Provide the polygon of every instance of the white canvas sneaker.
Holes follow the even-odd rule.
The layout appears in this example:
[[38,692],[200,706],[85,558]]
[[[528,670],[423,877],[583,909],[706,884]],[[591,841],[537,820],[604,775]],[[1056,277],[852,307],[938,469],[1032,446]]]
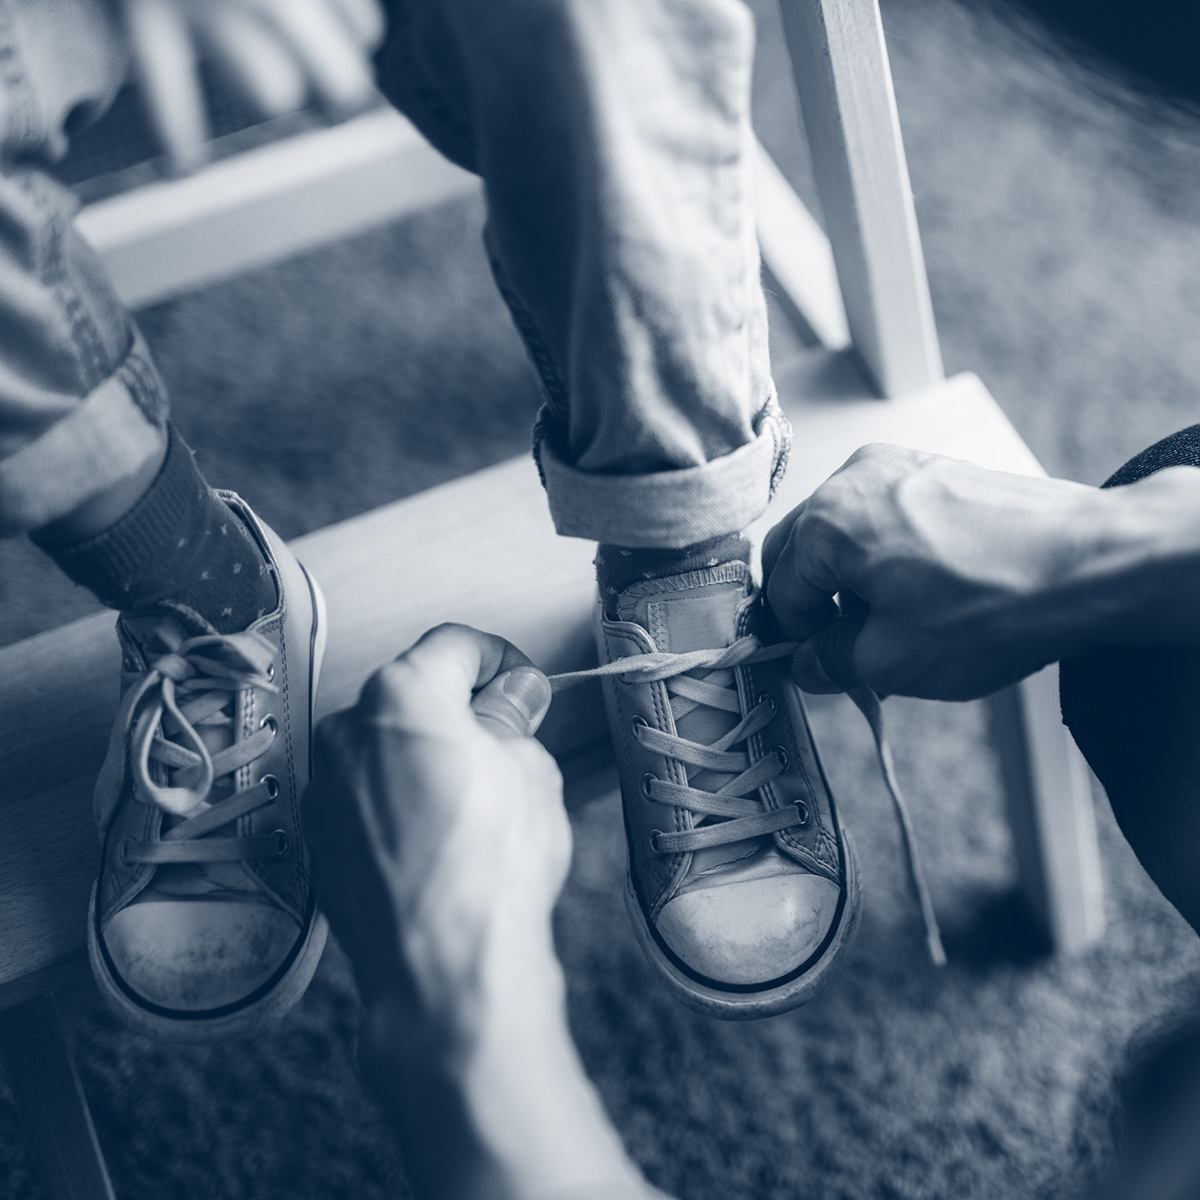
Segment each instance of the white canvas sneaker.
[[610,727],[619,764],[629,856],[627,904],[641,948],[670,990],[687,1005],[720,1018],[753,1018],[779,1013],[808,1001],[832,979],[856,928],[861,906],[857,862],[821,767],[800,695],[788,674],[787,657],[758,641],[767,617],[746,563],[736,561],[680,575],[638,582],[618,596],[616,621],[600,617],[598,636],[601,664],[633,656],[655,655],[603,680]]
[[278,606],[241,633],[221,635],[190,609],[169,603],[119,618],[117,627],[123,650],[122,701],[94,801],[104,854],[89,913],[89,954],[97,983],[107,1003],[130,1028],[147,1035],[176,1041],[201,1041],[251,1032],[288,1011],[306,990],[321,956],[328,928],[315,906],[299,819],[299,796],[307,783],[313,711],[325,639],[324,603],[317,585],[277,536],[235,494],[219,493],[254,537],[277,583]]

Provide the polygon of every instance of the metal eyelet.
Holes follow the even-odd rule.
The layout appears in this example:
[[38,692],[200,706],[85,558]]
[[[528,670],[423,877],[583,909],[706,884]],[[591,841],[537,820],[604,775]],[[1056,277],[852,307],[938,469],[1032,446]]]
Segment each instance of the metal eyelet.
[[276,845],[275,851],[276,857],[282,858],[286,856],[290,848],[290,839],[287,833],[282,829],[277,829],[270,835],[275,839]]
[[262,777],[259,782],[267,785],[268,797],[269,802],[274,802],[279,795],[280,785],[277,777],[271,774],[267,774]]
[[273,682],[275,675],[275,666],[273,662],[267,666],[266,675],[267,680]]
[[797,800],[793,802],[800,815],[800,823],[803,827],[808,824],[810,816],[810,812],[806,803],[802,800]]
[[273,714],[267,714],[260,722],[259,729],[270,728],[273,734],[278,734],[278,724],[277,720]]
[[656,854],[660,855],[664,853],[659,847],[658,840],[662,835],[663,831],[653,828],[650,832],[649,839],[651,850]]
[[643,777],[641,782],[642,792],[645,797],[649,799],[653,799],[650,789],[652,782],[658,782],[658,777],[652,773],[646,773]]
[[638,738],[638,728],[649,728],[648,724],[644,718],[639,715],[635,715],[630,722],[632,732],[635,739],[641,741]]
[[790,759],[785,748],[779,744],[771,748],[771,753],[777,758],[781,765],[781,773],[785,772],[789,769],[790,763]]
[[777,712],[777,706],[774,697],[769,693],[764,695],[760,698],[760,702],[767,704],[773,717]]

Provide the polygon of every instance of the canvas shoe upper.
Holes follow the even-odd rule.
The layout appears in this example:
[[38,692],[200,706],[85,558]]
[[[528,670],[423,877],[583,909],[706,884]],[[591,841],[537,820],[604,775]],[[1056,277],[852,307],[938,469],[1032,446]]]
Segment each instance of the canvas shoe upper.
[[[767,618],[746,563],[735,561],[681,575],[641,581],[618,596],[615,621],[600,617],[601,662],[657,653],[665,665],[605,677],[603,686],[620,773],[629,853],[628,905],[643,948],[670,988],[687,1003],[720,1017],[754,1017],[803,1004],[829,979],[856,925],[860,905],[856,864],[817,756],[800,696],[787,674],[787,660],[760,648]],[[730,665],[672,672],[672,656],[723,650]]]
[[278,538],[232,493],[219,493],[255,538],[277,584],[278,605],[238,634],[219,634],[192,610],[168,602],[145,612],[121,615],[117,627],[122,649],[122,701],[94,802],[104,852],[89,919],[89,949],[96,978],[109,1005],[134,1029],[159,1037],[189,1041],[247,1031],[284,1013],[303,993],[319,960],[327,926],[315,906],[299,819],[299,797],[308,780],[312,712],[324,643],[323,603],[315,583]]

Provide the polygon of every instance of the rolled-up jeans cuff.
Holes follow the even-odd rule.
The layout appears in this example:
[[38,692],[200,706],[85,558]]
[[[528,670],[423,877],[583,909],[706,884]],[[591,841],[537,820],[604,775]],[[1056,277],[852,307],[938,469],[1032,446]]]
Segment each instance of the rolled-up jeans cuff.
[[557,533],[630,548],[681,548],[744,529],[764,512],[786,467],[791,438],[790,424],[773,399],[757,418],[755,440],[728,454],[699,466],[649,474],[616,475],[581,471],[564,462],[547,437],[541,435],[534,447]]
[[35,530],[76,510],[82,503],[133,474],[162,447],[168,407],[167,393],[139,330],[134,329],[128,354],[117,370],[78,402],[75,407],[35,439],[0,461],[0,538]]

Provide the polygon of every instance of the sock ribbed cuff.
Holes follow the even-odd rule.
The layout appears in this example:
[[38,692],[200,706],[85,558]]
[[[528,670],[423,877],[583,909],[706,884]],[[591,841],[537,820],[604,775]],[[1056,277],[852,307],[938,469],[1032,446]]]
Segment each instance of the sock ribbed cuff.
[[211,492],[195,465],[191,451],[173,429],[169,428],[168,450],[158,475],[137,504],[109,529],[79,544],[41,546],[73,581],[89,588],[107,607],[128,608],[138,580],[165,549],[176,545],[198,503],[204,503]]
[[108,530],[79,544],[41,546],[73,581],[88,588],[106,606],[127,611],[149,607],[170,599],[193,609],[222,633],[238,632],[277,603],[276,585],[257,544],[236,515],[214,493],[200,473],[185,442],[169,427],[169,445],[160,473],[137,504]]

